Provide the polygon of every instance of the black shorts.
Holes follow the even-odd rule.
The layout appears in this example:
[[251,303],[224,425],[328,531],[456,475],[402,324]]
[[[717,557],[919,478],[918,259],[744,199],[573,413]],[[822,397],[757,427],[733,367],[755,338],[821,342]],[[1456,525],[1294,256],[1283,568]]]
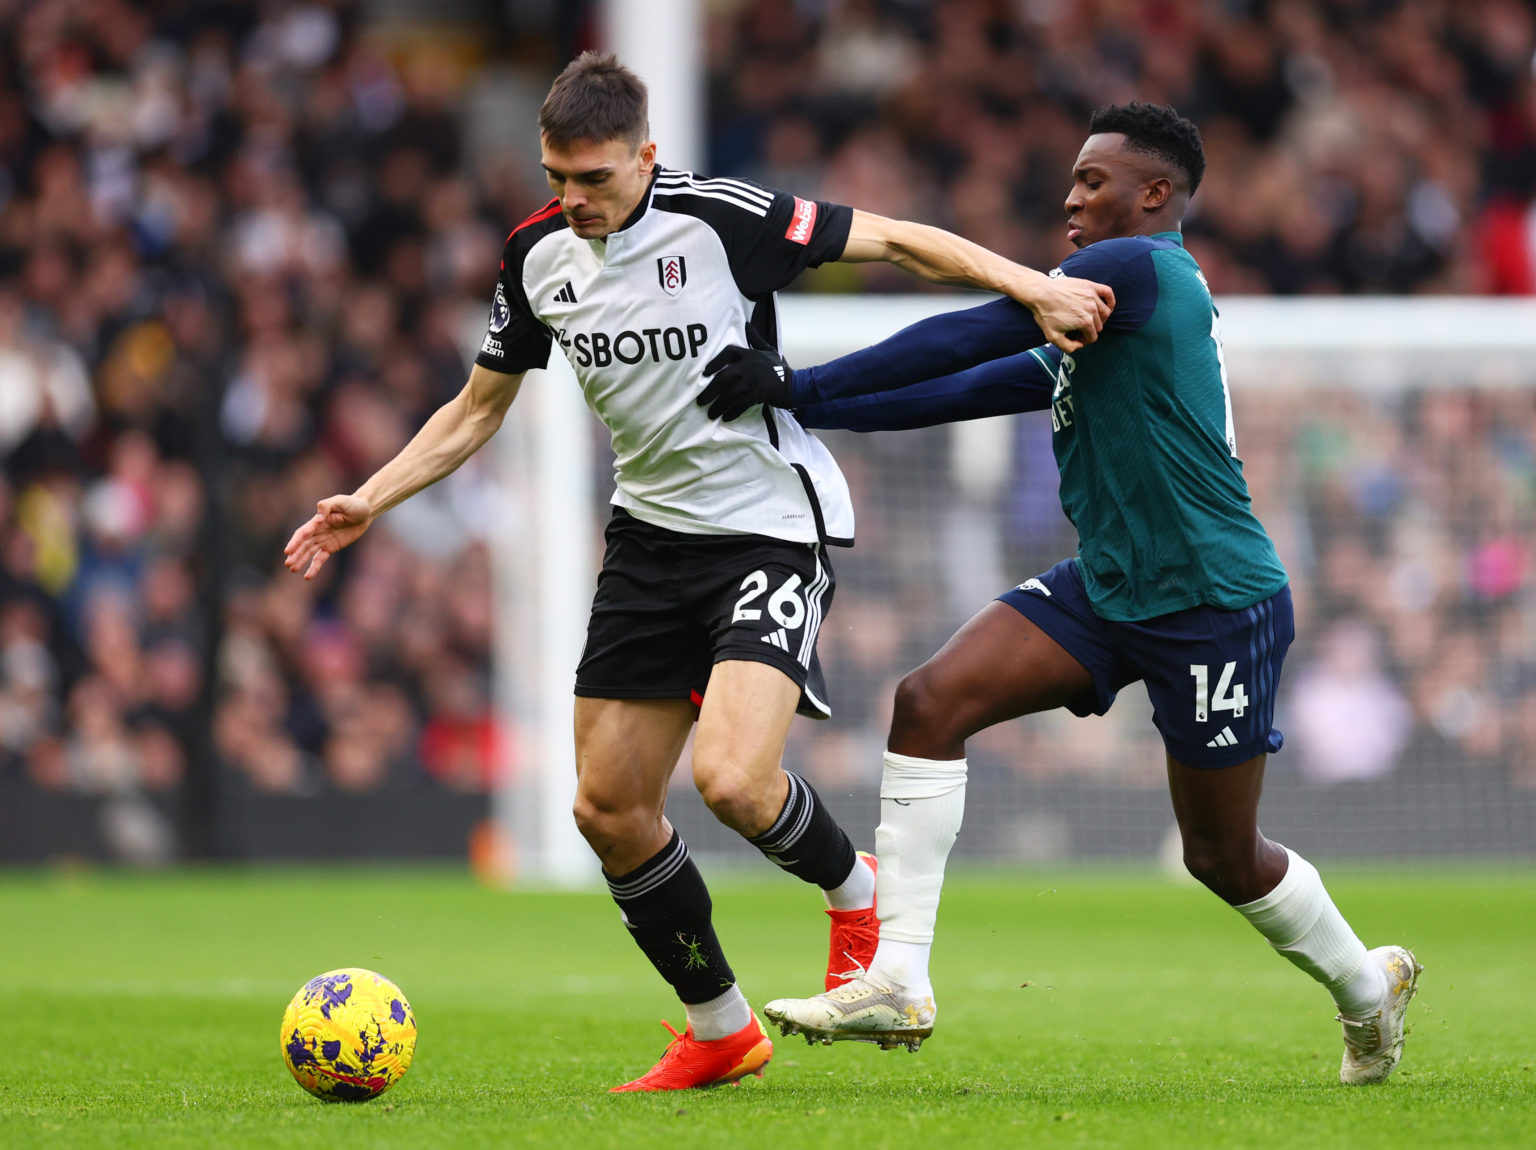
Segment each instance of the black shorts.
[[606,530],[606,552],[593,603],[586,645],[577,672],[576,695],[599,698],[689,698],[701,705],[713,665],[728,659],[766,663],[781,670],[802,689],[799,713],[816,718],[830,717],[824,680],[816,654],[817,633],[834,594],[835,580],[823,547],[750,535],[703,535],[682,533],[654,526],[617,509]]

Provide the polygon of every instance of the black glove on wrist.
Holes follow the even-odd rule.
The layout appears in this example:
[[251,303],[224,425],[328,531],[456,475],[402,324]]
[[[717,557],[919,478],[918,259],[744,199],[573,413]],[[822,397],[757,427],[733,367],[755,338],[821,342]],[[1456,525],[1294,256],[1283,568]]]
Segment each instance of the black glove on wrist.
[[711,379],[696,399],[700,406],[707,407],[709,418],[732,421],[757,404],[788,408],[792,404],[793,371],[775,349],[749,325],[747,331],[750,347],[734,345],[720,352],[704,367],[704,374]]

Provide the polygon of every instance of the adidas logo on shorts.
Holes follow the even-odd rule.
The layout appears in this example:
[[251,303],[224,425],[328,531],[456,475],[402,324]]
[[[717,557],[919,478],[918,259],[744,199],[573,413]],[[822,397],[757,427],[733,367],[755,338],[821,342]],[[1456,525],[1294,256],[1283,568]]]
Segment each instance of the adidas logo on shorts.
[[1210,748],[1218,748],[1234,746],[1238,741],[1228,725],[1214,738],[1206,744]]

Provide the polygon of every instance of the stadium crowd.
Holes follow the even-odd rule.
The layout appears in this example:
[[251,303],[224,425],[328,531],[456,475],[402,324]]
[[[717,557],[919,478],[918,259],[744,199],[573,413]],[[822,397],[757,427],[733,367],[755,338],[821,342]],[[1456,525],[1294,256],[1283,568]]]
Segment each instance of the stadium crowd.
[[[231,793],[319,794],[423,786],[486,789],[508,757],[490,705],[492,586],[486,531],[494,485],[481,459],[388,519],[309,587],[282,571],[281,544],[322,494],[355,486],[462,384],[507,225],[546,199],[525,155],[469,154],[463,107],[475,70],[436,53],[382,48],[351,0],[132,4],[122,0],[0,1],[0,776],[61,793],[173,792],[197,750],[206,660],[217,670],[211,733]],[[1061,258],[1060,200],[1090,106],[1135,97],[1175,103],[1201,120],[1212,164],[1190,239],[1217,292],[1533,291],[1528,230],[1536,179],[1535,24],[1527,4],[1278,0],[1274,3],[752,1],[708,6],[712,168],[893,215],[936,221],[1039,267]],[[1530,532],[1536,487],[1536,406],[1530,393],[1456,389],[1320,412],[1294,395],[1245,399],[1239,427],[1257,500],[1294,575],[1303,634],[1291,662],[1295,760],[1321,781],[1413,763],[1488,768],[1536,787],[1536,564]],[[928,475],[900,439],[837,439],[862,503],[863,547],[836,556],[843,589],[822,645],[840,717],[795,737],[792,752],[819,782],[869,777],[894,681],[955,624],[931,544],[898,547],[902,530],[936,530],[955,491],[938,433],[928,433]],[[1039,424],[1021,420],[1015,482],[990,511],[1006,524],[1008,575],[1071,550]],[[979,741],[978,760],[1025,774],[1076,762],[1121,763],[1150,727],[1010,725]],[[1370,700],[1372,753],[1339,761],[1320,737],[1342,696]],[[816,290],[912,290],[912,281],[841,264],[808,277]],[[211,653],[200,596],[216,571],[224,581],[220,647]],[[908,492],[929,510],[902,528],[874,492]],[[539,88],[561,63],[551,47],[528,66]]]
[[134,5],[116,0],[0,5],[0,433],[4,584],[0,592],[4,770],[25,773],[38,787],[87,793],[175,788],[196,746],[206,649],[198,588],[222,569],[225,595],[212,735],[231,788],[283,793],[362,790],[427,781],[470,790],[487,787],[498,760],[489,703],[490,588],[483,525],[473,507],[487,469],[470,466],[441,495],[343,561],[316,592],[281,572],[281,545],[321,493],[352,486],[393,453],[421,420],[464,382],[463,307],[484,314],[506,220],[542,197],[496,163],[467,163],[452,89],[439,59],[396,66],[359,34],[357,5],[264,3]]
[[[1524,0],[1230,0],[1210,4],[1197,0],[846,0],[796,4],[747,0],[710,24],[712,166],[893,215],[935,221],[1032,266],[1051,266],[1070,251],[1060,234],[1061,205],[1089,111],[1097,105],[1134,99],[1173,104],[1201,125],[1210,167],[1186,228],[1190,244],[1217,293],[1436,292],[1531,292],[1534,285],[1530,209],[1536,189],[1536,14]],[[887,271],[836,271],[866,288],[905,287]]]

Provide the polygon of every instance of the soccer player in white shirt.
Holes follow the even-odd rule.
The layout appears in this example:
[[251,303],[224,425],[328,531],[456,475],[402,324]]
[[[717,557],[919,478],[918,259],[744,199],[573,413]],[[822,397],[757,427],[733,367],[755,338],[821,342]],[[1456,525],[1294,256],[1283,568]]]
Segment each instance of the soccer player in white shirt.
[[485,341],[463,391],[437,411],[406,446],[353,493],[327,497],[286,546],[287,567],[312,579],[333,553],[357,540],[379,515],[457,468],[496,432],[529,369],[544,367],[555,341],[572,364],[589,404],[611,431],[616,459],[615,511],[576,687],[577,819],[634,939],[683,1002],[689,1024],[648,1074],[614,1089],[648,1091],[710,1085],[761,1072],[773,1048],[736,982],[711,923],[710,895],[683,842],[663,813],[667,786],[694,723],[693,779],[711,811],[787,871],[823,889],[834,926],[826,984],[834,987],[870,960],[877,938],[873,859],[860,856],[809,785],[780,765],[791,717],[829,714],[815,658],[815,636],[834,585],[826,546],[852,543],[853,519],[846,484],[827,450],[789,415],[768,408],[724,424],[696,406],[708,362],[749,335],[778,344],[774,294],[804,268],[829,260],[891,262],[926,280],[999,290],[1029,307],[1048,336],[1069,352],[1094,339],[1114,304],[1110,290],[1083,280],[1048,278],[948,233],[726,179],[709,179],[658,167],[643,83],[611,56],[586,52],[558,76],[540,113],[542,160],[555,200],[520,224],[507,241]]

